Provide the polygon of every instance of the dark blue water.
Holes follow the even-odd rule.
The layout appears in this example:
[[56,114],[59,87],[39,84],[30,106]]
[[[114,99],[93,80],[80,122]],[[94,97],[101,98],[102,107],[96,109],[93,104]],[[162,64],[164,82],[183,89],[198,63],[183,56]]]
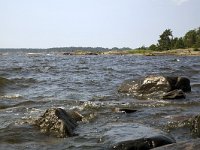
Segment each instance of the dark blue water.
[[[180,120],[190,117],[199,113],[200,103],[199,93],[200,89],[200,68],[200,57],[155,56],[151,57],[147,56],[136,56],[132,55],[120,56],[116,55],[86,56],[65,56],[60,52],[44,52],[38,53],[18,52],[8,52],[4,51],[0,53],[0,149],[105,149],[111,144],[124,138],[125,139],[143,137],[151,133],[163,132],[167,132],[178,141],[192,138],[189,134],[187,130],[182,129],[178,130],[167,130],[170,124],[178,124]],[[156,75],[186,76],[191,80],[192,92],[188,94],[186,100],[175,100],[171,101],[155,100],[139,100],[135,98],[118,94],[117,91],[118,86],[125,80],[130,79],[137,79],[149,75]],[[53,107],[60,107],[69,110],[76,109],[85,116],[85,120],[81,122],[76,131],[79,135],[71,138],[59,139],[44,135],[30,126],[24,125],[24,123],[40,116],[46,109]],[[133,114],[129,114],[117,113],[113,111],[117,107],[128,107],[140,110]]]

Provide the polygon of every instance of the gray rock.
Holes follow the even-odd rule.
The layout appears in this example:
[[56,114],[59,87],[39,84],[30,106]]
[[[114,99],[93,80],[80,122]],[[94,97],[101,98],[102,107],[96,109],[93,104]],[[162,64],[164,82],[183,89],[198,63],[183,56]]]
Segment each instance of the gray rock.
[[60,108],[53,108],[46,110],[46,111],[40,118],[35,121],[35,125],[39,127],[41,131],[41,132],[52,135],[58,137],[62,137],[60,138],[72,136],[74,135],[73,131],[77,125],[76,121],[71,117],[69,113],[68,113],[64,110]]
[[114,145],[113,145],[111,149],[114,150],[147,150],[157,147],[169,144],[175,143],[175,140],[172,139],[166,136],[160,135],[158,136],[156,136],[147,138],[143,138],[135,140],[130,140],[121,142]]
[[199,150],[200,148],[200,139],[195,139],[193,140],[185,141],[172,144],[160,147],[153,149],[154,150]]

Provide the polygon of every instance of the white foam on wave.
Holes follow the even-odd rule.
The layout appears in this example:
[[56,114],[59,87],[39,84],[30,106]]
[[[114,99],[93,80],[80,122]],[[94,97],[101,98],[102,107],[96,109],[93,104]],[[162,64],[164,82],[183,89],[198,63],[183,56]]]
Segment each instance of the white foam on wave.
[[0,97],[2,98],[6,98],[13,99],[22,97],[22,95],[18,94],[12,94],[10,95],[5,95]]

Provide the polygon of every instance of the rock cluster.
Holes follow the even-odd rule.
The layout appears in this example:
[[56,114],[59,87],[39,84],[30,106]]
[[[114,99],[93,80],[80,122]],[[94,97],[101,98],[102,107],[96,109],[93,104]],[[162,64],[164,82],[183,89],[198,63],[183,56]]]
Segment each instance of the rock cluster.
[[[148,98],[156,97],[160,97],[163,99],[177,99],[186,97],[185,92],[191,92],[190,80],[185,77],[176,77],[154,76],[149,76],[139,80],[135,81],[131,80],[125,82],[119,87],[118,91],[121,93],[125,93],[130,94],[134,96],[140,96]],[[78,124],[77,125],[77,121],[82,121],[83,116],[77,112],[67,112],[60,108],[51,108],[46,110],[46,111],[40,118],[35,121],[35,125],[44,133],[58,137],[69,137],[74,135],[74,130]],[[200,144],[199,140],[187,141],[188,142],[175,143],[175,140],[169,137],[164,135],[160,135],[150,137],[141,138],[134,140],[130,140],[120,141],[108,148],[114,150],[135,150],[133,149],[142,150],[147,150],[159,147],[158,150],[171,149],[184,149],[184,147],[191,148],[199,148]],[[200,138],[200,115],[198,115],[189,120],[192,134]],[[133,113],[137,111],[137,110],[129,108],[115,108],[113,112],[118,112]],[[166,144],[168,146],[162,146]]]
[[136,81],[134,80],[128,80],[126,81],[119,87],[118,92],[121,93],[131,94],[131,95],[144,98],[153,98],[172,99],[185,98],[185,96],[184,92],[190,92],[191,90],[190,81],[188,78],[184,77],[177,77],[159,76],[148,76],[144,78]]

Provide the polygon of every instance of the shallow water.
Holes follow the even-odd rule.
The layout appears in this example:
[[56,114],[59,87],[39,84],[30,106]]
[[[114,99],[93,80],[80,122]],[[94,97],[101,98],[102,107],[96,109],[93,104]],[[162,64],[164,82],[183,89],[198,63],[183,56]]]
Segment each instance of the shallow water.
[[[121,140],[134,139],[164,132],[169,134],[178,141],[184,140],[192,138],[188,130],[183,128],[179,129],[169,129],[168,126],[172,124],[177,125],[181,121],[199,113],[200,103],[199,93],[200,85],[199,75],[200,67],[200,57],[154,56],[155,57],[142,56],[65,56],[58,52],[49,52],[34,53],[15,51],[17,52],[9,52],[3,51],[0,56],[0,149],[81,149],[106,149],[112,144]],[[162,100],[158,99],[140,100],[130,96],[117,94],[117,88],[124,80],[131,79],[136,79],[151,74],[178,76],[186,76],[191,80],[192,92],[187,94],[187,98],[183,100]],[[68,138],[60,139],[48,136],[41,133],[36,129],[24,123],[40,116],[46,109],[52,107],[60,107],[69,110],[75,109],[85,116],[85,120],[81,122],[76,130],[77,136]],[[131,115],[113,111],[117,107],[126,107],[139,110]]]

